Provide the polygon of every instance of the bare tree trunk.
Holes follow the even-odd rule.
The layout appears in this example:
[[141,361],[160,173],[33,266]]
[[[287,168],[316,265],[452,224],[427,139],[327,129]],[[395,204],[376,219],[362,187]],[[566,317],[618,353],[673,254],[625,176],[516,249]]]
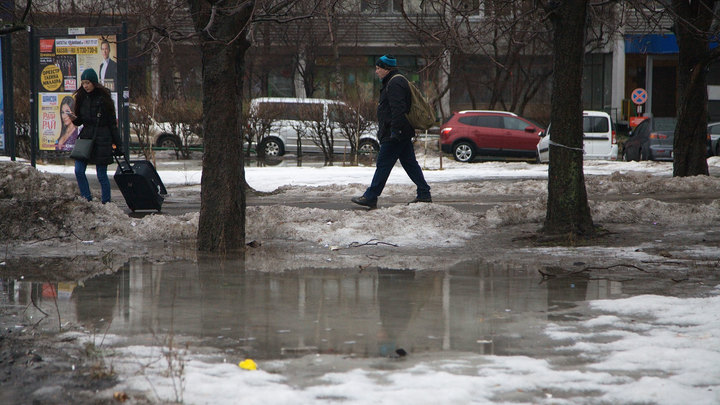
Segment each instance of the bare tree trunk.
[[153,113],[154,115],[157,100],[161,99],[160,98],[160,77],[159,54],[159,50],[157,47],[153,47],[150,54],[151,64],[151,93],[152,97],[155,101],[153,105]]
[[340,99],[345,99],[343,80],[342,79],[342,68],[340,58],[339,46],[337,38],[337,28],[334,22],[335,16],[334,3],[326,4],[325,15],[329,39],[333,53],[334,63],[334,78],[337,94]]
[[587,198],[583,170],[582,92],[581,88],[584,58],[584,44],[587,7],[587,0],[570,0],[562,2],[555,2],[555,8],[549,11],[554,30],[553,46],[554,50],[554,78],[552,88],[551,112],[552,126],[551,140],[557,145],[550,145],[550,161],[548,173],[548,197],[546,218],[542,232],[549,234],[592,235],[594,229]]
[[251,8],[238,8],[226,13],[218,13],[214,8],[223,8],[225,1],[188,0],[196,30],[199,34],[202,54],[204,147],[201,187],[201,207],[198,227],[197,246],[199,251],[225,252],[236,251],[244,247],[245,235],[245,215],[246,205],[242,144],[239,123],[244,56],[248,46],[243,29],[251,16]]
[[712,9],[715,0],[704,0],[692,2],[673,0],[673,8],[677,14],[676,23],[676,31],[679,50],[678,61],[679,72],[678,85],[680,98],[677,124],[674,137],[673,154],[674,152],[673,176],[708,175],[707,154],[707,105],[708,101],[707,86],[707,66],[710,61],[708,34],[713,18]]
[[173,86],[175,93],[175,95],[178,99],[183,100],[185,99],[185,93],[183,84],[182,80],[182,76],[178,67],[177,61],[176,54],[173,42],[171,40],[170,45],[170,65],[172,73]]

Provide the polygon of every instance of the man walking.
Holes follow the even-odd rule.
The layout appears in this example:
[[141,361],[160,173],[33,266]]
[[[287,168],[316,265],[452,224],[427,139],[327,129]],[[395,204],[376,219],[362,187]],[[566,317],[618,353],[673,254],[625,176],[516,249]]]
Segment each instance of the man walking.
[[370,185],[362,196],[351,198],[353,203],[371,208],[377,208],[377,200],[384,188],[393,167],[399,159],[404,170],[417,187],[417,196],[409,203],[426,202],[431,202],[430,186],[426,182],[421,168],[416,159],[412,139],[415,134],[414,129],[406,117],[411,105],[411,95],[408,81],[402,77],[394,78],[399,75],[396,59],[390,55],[384,55],[376,61],[375,73],[382,82],[382,86],[377,109],[377,115],[379,128],[377,136],[380,142],[380,148],[377,158],[376,169]]

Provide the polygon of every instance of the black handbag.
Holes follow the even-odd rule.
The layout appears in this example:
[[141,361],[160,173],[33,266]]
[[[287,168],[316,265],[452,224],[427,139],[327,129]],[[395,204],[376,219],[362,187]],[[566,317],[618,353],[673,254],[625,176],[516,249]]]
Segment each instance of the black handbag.
[[90,155],[91,157],[94,141],[94,133],[93,137],[88,139],[78,138],[70,154],[70,158],[77,160],[86,161],[90,160]]
[[95,137],[101,114],[102,113],[98,112],[97,117],[98,121],[93,129],[93,133],[91,138],[78,138],[69,156],[73,159],[83,161],[89,161],[92,154],[93,146]]

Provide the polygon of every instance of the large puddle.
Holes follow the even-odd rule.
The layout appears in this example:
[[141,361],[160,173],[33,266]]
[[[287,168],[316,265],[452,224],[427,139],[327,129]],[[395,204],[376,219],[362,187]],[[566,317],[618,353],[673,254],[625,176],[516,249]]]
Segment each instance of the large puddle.
[[580,301],[621,296],[623,286],[619,281],[566,278],[542,280],[536,269],[509,264],[466,262],[445,270],[419,271],[404,269],[306,269],[298,271],[270,273],[245,271],[242,263],[191,261],[152,263],[134,259],[116,273],[98,276],[79,282],[47,283],[5,279],[0,286],[2,304],[26,307],[23,314],[47,329],[60,329],[72,322],[79,324],[96,334],[112,334],[128,337],[128,344],[152,344],[157,335],[173,335],[195,346],[213,347],[230,354],[258,359],[275,359],[301,356],[309,353],[342,354],[365,357],[389,356],[448,350],[500,355],[513,352],[541,333],[541,325],[573,315],[572,308]]

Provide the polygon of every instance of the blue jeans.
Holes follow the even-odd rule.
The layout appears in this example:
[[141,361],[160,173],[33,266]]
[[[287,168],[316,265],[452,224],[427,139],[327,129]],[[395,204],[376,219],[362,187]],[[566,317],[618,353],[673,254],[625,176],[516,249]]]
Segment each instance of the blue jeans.
[[[75,174],[81,195],[89,201],[92,201],[92,195],[90,191],[89,183],[85,173],[87,166],[87,162],[76,160],[75,163]],[[111,189],[109,179],[107,173],[107,165],[102,165],[98,164],[96,167],[97,178],[101,186],[101,202],[106,203],[110,201],[111,197]]]
[[403,168],[413,182],[417,187],[417,197],[422,199],[431,198],[430,187],[425,180],[422,170],[416,159],[412,140],[409,139],[398,142],[393,141],[381,143],[379,152],[377,158],[376,169],[371,184],[364,193],[364,197],[369,200],[376,200],[381,194],[392,170],[395,164],[399,159]]

